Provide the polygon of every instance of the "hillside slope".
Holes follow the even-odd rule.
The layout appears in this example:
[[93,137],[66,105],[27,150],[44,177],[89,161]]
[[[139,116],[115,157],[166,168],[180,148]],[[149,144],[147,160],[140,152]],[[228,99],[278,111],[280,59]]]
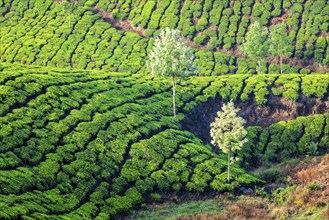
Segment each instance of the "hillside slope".
[[[0,218],[5,219],[24,217],[42,218],[47,216],[52,219],[66,217],[72,219],[106,218],[125,211],[142,202],[147,195],[154,190],[180,190],[203,191],[211,185],[213,189],[222,190],[234,188],[242,184],[247,185],[258,182],[255,178],[245,174],[241,168],[233,168],[233,185],[225,184],[225,175],[226,162],[214,154],[209,147],[202,145],[200,141],[190,133],[182,130],[172,119],[170,83],[164,83],[146,76],[113,73],[91,72],[73,72],[39,69],[4,68],[1,74],[1,107],[0,138],[1,142],[0,203]],[[178,108],[180,112],[188,102],[195,100],[198,95],[212,80],[208,79],[200,82],[189,82],[185,88],[178,86],[179,91],[186,90],[184,98],[179,101]],[[197,177],[200,171],[205,169],[209,171],[208,178],[201,182]],[[180,113],[179,118],[184,117]]]
[[[206,194],[237,190],[241,187],[253,187],[265,183],[244,171],[264,164],[280,162],[286,158],[327,152],[329,148],[329,74],[315,73],[328,71],[328,26],[327,1],[305,1],[270,0],[263,5],[253,1],[233,1],[187,0],[183,1],[87,0],[74,1],[71,11],[58,0],[0,0],[0,219],[101,219],[118,218],[128,211],[158,198],[160,194],[178,194],[191,193]],[[145,69],[145,60],[159,29],[167,26],[176,27],[181,30],[196,57],[195,62],[201,70],[200,76],[177,80],[177,99],[178,121],[174,123],[172,115],[172,86],[170,80],[152,77]],[[259,18],[263,24],[271,25],[285,18],[290,27],[290,36],[295,39],[294,56],[289,64],[284,65],[284,74],[280,75],[278,66],[274,60],[261,63],[262,69],[271,74],[256,74],[256,63],[239,52],[239,46],[251,21]],[[209,124],[213,118],[212,112],[219,110],[221,104],[231,100],[242,109],[241,113],[247,121],[248,142],[238,154],[241,160],[231,168],[231,183],[227,184],[227,164],[225,154],[207,144]],[[268,119],[258,117],[267,112]],[[297,106],[306,105],[304,109]]]
[[80,2],[86,2],[88,6],[92,5],[109,13],[113,19],[126,20],[126,25],[136,26],[145,31],[141,32],[146,36],[151,36],[160,29],[168,26],[171,28],[177,28],[182,31],[183,35],[202,48],[230,53],[232,55],[243,56],[239,49],[239,47],[244,40],[245,35],[251,22],[257,20],[264,26],[272,26],[280,22],[284,22],[288,25],[290,38],[294,40],[294,44],[293,57],[297,59],[286,61],[292,63],[298,63],[298,59],[305,64],[318,63],[324,65],[329,65],[329,49],[328,44],[329,40],[328,36],[329,30],[329,8],[328,1],[306,0],[297,1],[279,0],[270,0],[262,2],[251,0],[245,1],[199,0],[195,1],[191,0],[157,1],[144,1],[132,0],[128,1],[106,0],[97,0],[87,1],[83,0]]
[[[95,1],[89,1],[82,5],[76,5],[70,16],[61,3],[48,0],[28,1],[11,0],[0,3],[1,16],[0,23],[1,34],[0,41],[0,58],[2,62],[42,65],[50,66],[95,69],[100,69],[108,71],[126,71],[137,72],[144,67],[146,55],[153,42],[153,38],[142,36],[138,33],[121,30],[94,8],[90,3]],[[207,51],[206,48],[195,49],[196,63],[201,69],[201,75],[219,75],[231,73],[256,73],[256,63],[237,54],[229,54]],[[310,66],[304,61],[295,66],[284,65],[284,73],[299,72],[304,67],[310,67],[313,71],[326,70],[326,65],[322,65],[322,70],[317,64]],[[262,62],[262,69],[266,72],[279,73],[279,66],[274,63],[268,63]],[[326,44],[321,47],[321,57],[325,57]],[[302,73],[310,73],[309,69],[303,69]],[[101,0],[96,7],[101,6]],[[305,60],[312,60],[308,56]],[[220,44],[215,47],[220,49]],[[108,15],[112,18],[112,12]]]
[[[1,205],[0,216],[5,219],[25,217],[58,219],[56,218],[84,219],[97,218],[102,219],[122,213],[143,202],[154,192],[179,192],[190,191],[195,192],[231,190],[240,186],[253,185],[260,182],[236,166],[232,170],[232,184],[226,184],[226,164],[224,155],[215,155],[210,146],[202,144],[201,140],[182,128],[179,124],[173,122],[171,102],[171,82],[154,79],[148,75],[124,73],[106,73],[98,71],[75,71],[6,65],[2,65],[0,77],[1,86],[0,153],[0,201]],[[284,75],[269,75],[265,78],[260,75],[236,75],[232,77],[200,77],[178,82],[178,118],[180,122],[186,113],[202,103],[217,96],[218,91],[223,100],[252,100],[266,104],[267,96],[274,91],[270,88],[278,82],[285,97],[293,81],[301,81],[295,85],[301,86],[295,91],[298,96],[300,90],[304,95],[327,99],[328,75],[292,75],[294,80],[280,80]],[[290,153],[294,155],[308,153],[307,148],[303,151],[303,144],[319,141],[321,149],[325,150],[328,145],[328,115],[324,115],[317,119],[301,119],[303,126],[294,127],[292,131],[287,125],[287,131],[282,130],[283,124],[273,125],[269,132],[272,137],[258,144],[256,149],[252,149],[252,144],[243,151],[243,161],[250,163],[258,154],[260,146],[267,146],[268,152],[280,152],[286,147],[292,147]],[[294,139],[293,132],[304,133],[304,127],[310,137]],[[282,131],[289,138],[291,144],[295,143],[300,146],[296,152],[292,145],[287,146]],[[249,128],[249,135],[253,138],[256,130]],[[257,89],[263,84],[261,78],[268,84],[261,90]],[[314,128],[323,128],[323,133]],[[250,150],[256,154],[246,154]],[[252,140],[258,142],[257,137]]]

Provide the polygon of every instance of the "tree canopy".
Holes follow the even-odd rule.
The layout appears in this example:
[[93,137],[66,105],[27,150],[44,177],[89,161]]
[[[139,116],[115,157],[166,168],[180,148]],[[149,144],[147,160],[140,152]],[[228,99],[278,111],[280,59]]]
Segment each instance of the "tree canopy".
[[190,75],[194,75],[200,70],[193,64],[194,56],[192,51],[186,44],[179,30],[169,29],[171,28],[166,28],[161,31],[159,37],[156,38],[153,47],[149,53],[148,57],[148,61],[146,62],[147,68],[154,76],[163,77],[172,77],[173,89],[173,108],[174,120],[176,121],[176,77],[186,77]]
[[293,48],[291,39],[290,38],[287,31],[286,25],[283,23],[279,23],[271,28],[270,31],[270,50],[271,56],[279,56],[280,58],[280,71],[282,75],[282,57],[287,57],[291,56]]
[[250,24],[250,29],[247,33],[245,38],[246,38],[245,42],[242,44],[241,48],[242,52],[246,54],[251,58],[255,60],[257,60],[259,67],[258,71],[260,74],[260,60],[264,60],[265,59],[270,55],[269,52],[268,30],[268,28],[261,25],[259,22],[255,21],[251,26]]
[[228,154],[228,182],[230,182],[230,170],[231,154],[236,151],[241,149],[243,145],[247,142],[246,136],[247,132],[244,127],[245,121],[242,117],[238,116],[239,109],[234,107],[234,103],[231,101],[228,103],[223,105],[222,110],[217,112],[217,116],[211,124],[211,128],[210,133],[212,139],[211,143],[215,146],[219,147],[223,152]]
[[187,46],[179,30],[167,28],[161,31],[159,36],[155,40],[153,47],[149,53],[148,57],[147,66],[148,70],[155,76],[166,77],[170,76],[175,77],[184,77],[198,73],[198,68],[193,64],[194,56],[191,49]]

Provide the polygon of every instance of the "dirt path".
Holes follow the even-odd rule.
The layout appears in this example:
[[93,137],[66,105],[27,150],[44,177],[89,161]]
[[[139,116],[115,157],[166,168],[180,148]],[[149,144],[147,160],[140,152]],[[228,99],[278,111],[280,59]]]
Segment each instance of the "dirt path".
[[132,32],[144,37],[146,37],[144,34],[145,30],[139,27],[135,27],[130,20],[125,19],[125,20],[116,19],[112,17],[111,13],[105,11],[96,7],[94,7],[90,10],[95,14],[99,14],[103,19],[109,23],[115,28],[119,30],[121,30],[125,32]]
[[[113,17],[111,13],[99,8],[96,6],[90,9],[95,14],[100,15],[105,21],[109,23],[115,28],[122,31],[127,32],[132,32],[144,37],[145,38],[150,38],[144,35],[145,29],[138,27],[134,26],[130,20],[126,19],[120,20]],[[295,66],[300,69],[305,68],[312,70],[310,71],[318,72],[320,71],[329,72],[329,67],[324,65],[317,64],[313,59],[306,61],[300,59],[294,58],[289,58],[287,59],[283,59],[283,63],[291,66]],[[229,50],[217,48],[211,52],[220,52],[232,56],[239,58],[244,58],[253,61],[241,52],[238,45],[234,50]],[[200,50],[207,50],[209,45],[197,46],[193,41],[186,39],[188,46]],[[269,63],[279,64],[279,60],[276,58],[270,58],[265,61]],[[52,0],[58,2],[62,2],[62,0]],[[271,22],[276,22],[275,20]]]
[[[111,13],[103,10],[96,7],[94,7],[91,9],[93,13],[98,14],[106,21],[111,24],[115,28],[127,32],[132,32],[140,35],[148,39],[144,34],[145,30],[142,28],[134,26],[130,20],[126,19],[122,20],[118,19],[112,17]],[[329,67],[322,65],[316,63],[313,59],[306,61],[294,58],[283,59],[283,63],[292,66],[296,66],[300,69],[307,68],[315,72],[322,71],[329,72]],[[245,58],[251,61],[246,55],[241,52],[239,46],[233,50],[229,50],[216,48],[213,52],[220,52],[232,56],[239,58]],[[189,47],[201,50],[207,50],[207,45],[200,46],[196,45],[192,40],[186,40]],[[276,58],[270,58],[266,60],[268,63],[272,63],[279,64],[279,60]]]

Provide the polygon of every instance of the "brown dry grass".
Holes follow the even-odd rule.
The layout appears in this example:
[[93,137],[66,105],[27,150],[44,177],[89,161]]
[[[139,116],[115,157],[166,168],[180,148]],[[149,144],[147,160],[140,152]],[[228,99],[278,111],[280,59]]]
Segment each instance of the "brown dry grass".
[[309,164],[301,162],[295,167],[290,169],[290,174],[292,178],[292,183],[299,185],[296,189],[288,194],[289,201],[287,205],[294,207],[294,212],[298,212],[298,210],[317,210],[315,209],[326,207],[326,208],[323,212],[324,219],[329,219],[329,208],[327,204],[329,204],[329,154],[325,156],[319,161],[317,158],[312,158]]
[[329,155],[327,155],[322,158],[320,162],[315,158],[312,159],[310,164],[299,164],[295,169],[295,174],[292,174],[293,180],[294,178],[295,183],[300,184],[306,184],[311,183],[316,181],[325,185],[329,184]]
[[220,213],[191,215],[180,215],[174,219],[181,220],[223,220],[229,219],[236,220],[253,219],[257,220],[260,219],[264,220],[271,219],[294,219],[294,217],[303,215],[306,213],[319,212],[321,217],[324,219],[329,219],[329,154],[320,159],[313,157],[308,163],[302,162],[295,166],[289,165],[285,167],[291,177],[292,184],[297,184],[297,188],[286,194],[286,201],[285,205],[279,205],[266,199],[254,197],[248,197],[242,196],[237,199],[229,196],[219,196],[223,201],[221,205],[223,209]]
[[236,201],[232,200],[228,197],[223,200],[221,206],[225,209],[219,213],[204,214],[190,215],[181,215],[175,218],[177,220],[223,220],[230,219],[234,220],[255,219],[260,219],[264,220],[273,219],[269,214],[270,207],[270,203],[268,201],[261,198],[247,197],[241,197]]
[[[291,163],[287,163],[284,167],[282,163],[280,166],[284,168],[289,175],[293,186],[285,189],[277,194],[275,192],[270,199],[265,197],[236,195],[228,193],[211,196],[219,201],[215,204],[219,207],[211,209],[213,213],[195,214],[187,214],[175,215],[175,217],[169,217],[170,219],[183,220],[243,220],[247,219],[258,220],[305,219],[322,219],[329,220],[329,154],[323,157],[305,158],[307,162]],[[185,198],[188,201],[205,200],[209,199],[209,195],[195,197],[195,194],[191,194]],[[152,206],[154,210],[164,207],[169,207],[172,202],[178,199],[177,197],[169,196],[171,202],[161,204],[160,207]]]

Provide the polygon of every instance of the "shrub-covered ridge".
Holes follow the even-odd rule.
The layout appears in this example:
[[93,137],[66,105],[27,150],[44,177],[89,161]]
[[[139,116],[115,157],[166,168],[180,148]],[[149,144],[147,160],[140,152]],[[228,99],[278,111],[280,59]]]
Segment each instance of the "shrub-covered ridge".
[[[121,213],[144,201],[153,191],[183,191],[204,192],[208,190],[231,190],[242,185],[247,186],[257,183],[257,179],[248,175],[240,168],[235,165],[232,169],[232,184],[226,184],[226,163],[221,157],[214,154],[209,146],[202,145],[201,141],[187,131],[183,131],[179,124],[173,122],[172,115],[170,82],[157,80],[147,75],[124,73],[107,73],[96,71],[73,71],[17,66],[2,65],[0,77],[1,105],[0,134],[0,150],[1,218],[10,219],[22,216],[36,218],[80,218],[84,219],[97,218],[101,219]],[[183,114],[205,101],[219,94],[224,100],[238,99],[253,79],[262,77],[257,75],[236,75],[232,77],[200,77],[178,82],[178,119],[182,121]],[[271,93],[271,85],[282,76],[270,75],[267,91]],[[321,84],[308,84],[310,90],[325,85]],[[314,75],[319,80],[323,80],[328,75]],[[302,81],[309,76],[293,75]],[[304,144],[315,139],[304,138]],[[282,84],[283,91],[289,82]],[[319,93],[319,98],[325,97],[324,93]],[[257,94],[258,90],[254,90],[251,94]]]
[[235,49],[243,43],[246,33],[251,22],[257,20],[264,26],[270,26],[284,21],[289,27],[289,36],[294,42],[293,57],[301,58],[306,62],[310,59],[314,58],[317,63],[328,65],[328,36],[329,7],[326,1],[306,0],[308,1],[271,0],[264,2],[252,0],[243,1],[201,0],[194,1],[190,0],[139,1],[135,0],[126,1],[106,0],[82,0],[86,5],[100,8],[111,13],[114,18],[131,20],[133,25],[146,29],[145,34],[150,36],[162,28],[167,27],[180,29],[185,37],[191,40],[198,45],[205,45],[209,49],[221,48],[227,50]]
[[[153,42],[153,38],[142,37],[138,34],[118,29],[99,14],[95,13],[91,5],[102,6],[102,2],[89,1],[77,6],[70,15],[65,11],[61,3],[48,0],[31,0],[22,2],[18,0],[0,1],[1,18],[0,23],[1,34],[0,41],[0,60],[4,62],[53,66],[62,68],[66,67],[96,69],[124,72],[128,71],[135,72],[143,68],[146,55]],[[222,53],[195,49],[196,63],[201,69],[201,74],[206,76],[239,73],[256,73],[256,63],[245,58],[240,58]],[[279,73],[279,65],[261,62],[262,71],[272,73]],[[283,73],[297,72],[310,73],[310,69],[302,69],[284,64]],[[328,48],[324,43],[319,56],[325,58],[324,51]],[[170,14],[165,13],[164,17],[169,16],[168,18],[171,22]],[[131,5],[130,0],[124,6]],[[169,9],[176,5],[171,3]],[[131,13],[136,10],[132,8]],[[141,6],[145,3],[141,1]],[[115,14],[113,10],[111,16]],[[219,48],[220,44],[215,47]]]
[[[183,191],[228,190],[243,185],[256,184],[258,180],[246,174],[242,169],[235,166],[233,170],[233,184],[228,185],[225,181],[225,161],[213,153],[209,146],[205,146],[192,134],[182,130],[172,119],[170,83],[158,81],[147,76],[137,75],[83,71],[72,72],[41,69],[8,68],[6,65],[1,73],[1,82],[2,116],[0,120],[0,168],[0,188],[1,218],[8,219],[23,217],[42,218],[47,216],[54,219],[66,217],[72,219],[107,218],[123,212],[142,202],[152,191]],[[208,79],[200,82],[188,82],[184,87],[178,86],[181,92],[185,91],[185,100],[180,99],[178,111],[182,111],[187,102],[193,101],[212,80]],[[180,114],[177,118],[181,119],[184,115]]]

